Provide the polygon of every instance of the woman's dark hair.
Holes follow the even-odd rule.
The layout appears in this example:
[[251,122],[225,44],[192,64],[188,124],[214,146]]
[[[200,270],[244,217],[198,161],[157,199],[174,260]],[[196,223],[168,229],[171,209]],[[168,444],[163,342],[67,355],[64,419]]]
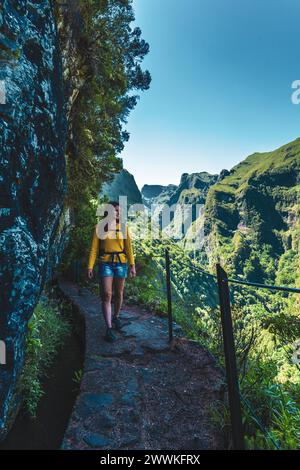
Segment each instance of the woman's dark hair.
[[[120,206],[119,202],[117,201],[110,201],[106,204],[111,205],[115,208]],[[106,225],[104,227],[104,231],[107,232],[108,230],[108,223],[106,223]],[[107,217],[108,215],[108,211],[105,211],[104,213],[104,217]]]
[[120,205],[118,201],[109,201],[108,204],[114,206],[114,207],[118,207]]

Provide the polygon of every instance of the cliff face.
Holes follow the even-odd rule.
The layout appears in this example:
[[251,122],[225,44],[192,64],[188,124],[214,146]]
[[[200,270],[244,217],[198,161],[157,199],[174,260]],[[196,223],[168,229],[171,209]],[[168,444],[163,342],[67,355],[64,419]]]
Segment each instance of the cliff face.
[[122,169],[121,172],[117,173],[111,183],[104,183],[101,194],[107,196],[109,200],[118,200],[120,196],[127,196],[129,205],[134,204],[142,204],[142,197],[134,178],[134,176],[124,169]]
[[199,172],[190,174],[186,173],[182,174],[179,186],[172,195],[170,199],[170,204],[178,203],[187,204],[205,204],[207,194],[209,189],[218,179],[218,175],[212,175],[205,172]]
[[[205,172],[199,172],[190,174],[186,173],[182,174],[179,185],[158,186],[152,185],[145,185],[142,189],[142,194],[145,205],[149,207],[153,205],[152,209],[154,216],[154,220],[157,220],[163,230],[171,237],[180,240],[181,238],[185,242],[186,235],[191,225],[196,221],[198,213],[197,209],[197,205],[205,205],[207,195],[209,188],[218,180],[218,175],[211,175]],[[171,223],[168,217],[166,221],[160,220],[161,206],[165,206],[170,208],[170,217]],[[189,208],[183,208],[186,204]],[[183,232],[183,223],[184,225],[184,233]]]
[[178,186],[171,184],[166,186],[156,185],[144,185],[141,192],[145,205],[149,207],[153,204],[167,204],[170,206],[177,203],[182,204],[204,204],[206,200],[206,196],[209,188],[217,181],[219,175],[211,175],[205,172],[200,172],[191,174],[183,173]]
[[25,0],[2,0],[0,10],[0,41],[1,61],[0,76],[5,92],[5,103],[0,104],[0,204],[0,287],[1,297],[0,328],[1,338],[6,344],[6,365],[0,365],[0,437],[4,436],[7,429],[7,420],[11,410],[12,399],[19,400],[15,395],[17,379],[22,367],[27,324],[37,301],[45,280],[48,255],[55,238],[66,188],[65,155],[66,128],[61,60],[54,16],[50,0],[36,3]]
[[152,204],[163,204],[165,200],[169,200],[174,191],[177,189],[177,185],[170,184],[166,186],[160,185],[151,185],[145,184],[141,191],[143,202],[146,206],[150,208]]

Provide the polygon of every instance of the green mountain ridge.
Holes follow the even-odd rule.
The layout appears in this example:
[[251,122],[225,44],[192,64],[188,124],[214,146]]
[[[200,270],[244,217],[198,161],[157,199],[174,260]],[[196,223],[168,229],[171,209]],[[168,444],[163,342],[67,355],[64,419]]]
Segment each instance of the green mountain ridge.
[[279,271],[286,269],[285,258],[297,266],[299,259],[299,249],[300,229],[299,224],[300,196],[300,137],[294,141],[283,146],[273,151],[264,153],[254,153],[233,168],[229,174],[210,188],[207,196],[204,219],[204,250],[208,263],[213,264],[218,258],[227,266],[230,271],[243,275],[248,279],[257,281],[270,280],[274,281],[279,275],[279,281],[292,283],[292,276],[288,278],[282,277]]
[[[190,204],[195,208],[197,204],[202,204],[204,208],[199,217],[193,212],[192,222],[181,241],[182,247],[208,268],[215,269],[216,263],[219,259],[229,272],[240,275],[249,280],[260,282],[278,282],[289,285],[293,285],[298,282],[296,274],[299,270],[299,249],[300,229],[299,225],[300,197],[300,138],[269,152],[252,154],[229,171],[223,170],[220,175],[211,175],[206,172],[182,174],[179,185],[145,185],[140,192],[132,175],[126,170],[122,170],[114,179],[112,183],[104,186],[103,193],[116,200],[119,195],[127,195],[129,204],[142,203],[149,208],[154,204],[179,205],[175,213],[171,213],[171,223],[162,229],[177,239],[182,227],[180,204]],[[158,217],[159,208],[154,213],[154,217]]]
[[144,185],[141,191],[146,205],[155,204],[167,204],[170,206],[177,203],[186,204],[204,204],[209,187],[217,181],[219,175],[212,175],[206,172],[199,172],[197,173],[183,173],[178,186],[170,184],[166,186],[154,185]]

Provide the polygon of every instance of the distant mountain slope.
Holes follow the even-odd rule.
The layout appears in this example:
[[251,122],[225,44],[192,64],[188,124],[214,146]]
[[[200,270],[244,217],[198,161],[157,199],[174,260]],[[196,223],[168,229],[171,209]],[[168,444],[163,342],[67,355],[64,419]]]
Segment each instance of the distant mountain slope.
[[255,153],[233,168],[228,175],[211,187],[208,192],[204,219],[201,224],[204,228],[204,249],[210,263],[214,263],[219,256],[228,268],[248,278],[256,281],[277,279],[284,283],[292,283],[295,278],[299,256],[300,228],[299,224],[300,202],[300,138],[273,151],[265,153]]
[[127,196],[128,200],[128,204],[142,203],[142,196],[140,191],[136,183],[133,175],[129,173],[126,169],[122,169],[118,174],[116,174],[112,182],[104,184],[101,194],[107,196],[111,200],[118,200],[119,196]]
[[[215,184],[218,179],[218,175],[211,175],[205,172],[199,172],[201,173],[182,174],[179,186],[172,192],[166,202],[170,207],[176,204],[176,209],[174,213],[171,213],[171,223],[166,227],[164,227],[165,230],[171,237],[179,239],[184,238],[185,234],[182,232],[189,229],[190,224],[197,220],[198,214],[196,210],[198,205],[201,206],[205,204],[208,191],[211,185]],[[183,213],[182,211],[183,205],[190,205],[190,211],[185,209]]]
[[199,172],[190,174],[186,173],[182,174],[179,186],[176,189],[173,193],[170,199],[170,204],[174,204],[178,202],[186,204],[204,204],[205,202],[208,190],[211,185],[215,184],[218,178],[218,175],[212,175],[206,172]]
[[149,207],[153,204],[162,204],[165,200],[169,200],[169,199],[178,186],[171,184],[166,186],[158,185],[149,185],[147,184],[142,187],[141,192],[143,201],[145,206]]
[[[153,185],[145,185],[142,189],[142,193],[144,204],[149,207],[152,205],[155,220],[159,221],[159,214],[161,210],[159,207],[155,208],[155,205],[166,205],[171,209],[173,205],[178,204],[176,210],[170,212],[170,217],[171,223],[159,222],[162,229],[166,230],[171,237],[175,238],[183,236],[182,229],[182,214],[181,209],[184,204],[192,206],[192,221],[196,220],[196,204],[204,205],[209,188],[212,185],[218,180],[218,175],[211,175],[205,172],[189,174],[187,173],[182,174],[179,185],[177,186],[171,184],[167,186]],[[191,220],[186,220],[186,229],[189,225]]]
[[178,203],[185,204],[204,204],[209,187],[217,181],[219,175],[211,175],[206,172],[201,172],[192,174],[184,173],[182,174],[180,182],[178,186],[171,184],[167,186],[157,185],[144,185],[141,191],[145,205],[158,204],[166,204],[170,205]]

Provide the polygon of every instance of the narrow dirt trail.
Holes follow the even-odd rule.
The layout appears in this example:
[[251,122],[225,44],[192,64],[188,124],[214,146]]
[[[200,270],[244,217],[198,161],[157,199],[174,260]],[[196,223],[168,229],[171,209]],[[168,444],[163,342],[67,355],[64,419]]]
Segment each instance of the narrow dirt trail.
[[107,343],[103,338],[105,330],[99,299],[85,288],[80,294],[75,284],[62,280],[58,283],[64,295],[69,298],[78,312],[84,316],[86,328],[86,346],[85,361],[80,392],[77,399],[62,446],[63,449],[199,449],[224,449],[224,441],[220,430],[213,424],[211,410],[219,400],[223,400],[224,388],[222,376],[209,354],[197,344],[180,336],[180,328],[175,328],[179,333],[171,347],[168,341],[168,327],[166,319],[154,315],[141,308],[126,306],[120,315],[124,326],[115,343]]

